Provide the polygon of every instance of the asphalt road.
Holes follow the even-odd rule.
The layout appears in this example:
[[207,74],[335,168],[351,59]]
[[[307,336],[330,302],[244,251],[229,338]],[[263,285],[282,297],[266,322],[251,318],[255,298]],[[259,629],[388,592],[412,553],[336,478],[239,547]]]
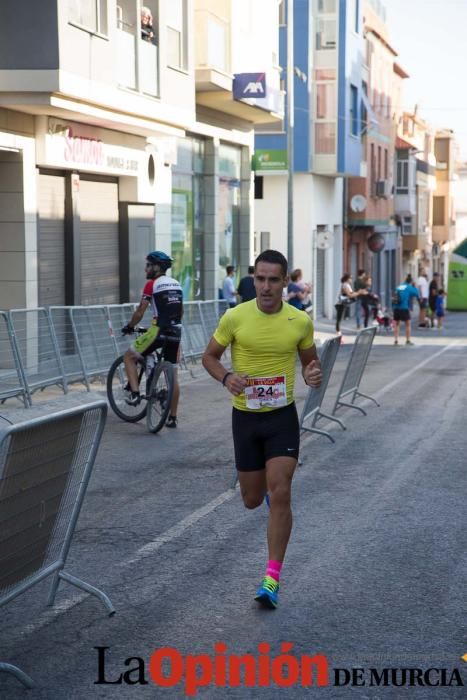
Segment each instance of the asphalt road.
[[[264,687],[215,687],[214,681],[197,689],[198,698],[465,698],[456,678],[467,684],[466,598],[466,469],[467,314],[449,314],[445,330],[416,332],[415,347],[393,346],[391,337],[377,336],[361,387],[381,403],[378,408],[363,400],[368,416],[347,409],[339,412],[348,430],[330,425],[336,444],[316,435],[303,439],[302,462],[294,481],[294,528],[283,570],[279,608],[275,612],[259,609],[253,598],[266,564],[265,531],[268,514],[266,506],[246,512],[237,490],[232,490],[233,452],[230,434],[230,407],[227,392],[197,368],[193,379],[184,382],[179,429],[152,436],[142,425],[126,425],[110,414],[66,569],[106,591],[118,612],[110,618],[97,600],[62,583],[54,609],[45,608],[48,585],[44,582],[1,609],[0,660],[18,665],[35,679],[36,689],[24,692],[14,678],[0,673],[0,700],[92,700],[96,698],[186,698],[184,682],[196,686],[187,656],[205,655],[207,674],[217,646],[217,672],[228,655],[251,655],[257,668],[261,657],[264,668],[281,654],[284,641],[292,670],[303,656],[324,655],[329,685],[302,687],[299,680],[287,689],[266,678]],[[446,682],[455,675],[450,687],[370,685],[373,669],[383,677],[385,669],[419,668],[424,674],[429,668],[446,669]],[[155,651],[169,647],[183,664],[180,682],[170,688],[157,687],[151,679],[148,662]],[[323,409],[330,409],[350,354],[354,333],[349,329],[339,353]],[[103,679],[115,682],[124,672],[134,684],[98,683],[98,653],[95,647],[106,647]],[[90,399],[86,393],[61,399],[55,396],[42,408]],[[8,401],[0,412],[14,420],[27,413]],[[357,685],[334,686],[336,667],[341,683],[354,672]],[[300,380],[297,387],[299,409],[306,392]],[[427,676],[432,683],[443,679],[442,671]],[[320,326],[323,339],[331,327]]]

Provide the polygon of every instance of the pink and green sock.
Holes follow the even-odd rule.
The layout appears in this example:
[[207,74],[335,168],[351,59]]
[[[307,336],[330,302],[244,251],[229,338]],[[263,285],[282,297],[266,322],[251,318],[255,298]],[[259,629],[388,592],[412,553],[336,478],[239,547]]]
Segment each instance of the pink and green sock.
[[282,566],[282,562],[274,560],[269,560],[266,571],[266,576],[269,576],[278,582],[279,582],[280,578],[280,574]]

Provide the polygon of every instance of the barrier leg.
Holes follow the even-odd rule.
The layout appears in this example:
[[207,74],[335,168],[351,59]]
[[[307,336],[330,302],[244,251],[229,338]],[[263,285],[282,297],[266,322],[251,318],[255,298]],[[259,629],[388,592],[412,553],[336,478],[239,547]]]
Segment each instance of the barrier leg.
[[380,405],[377,401],[377,400],[370,396],[360,392],[361,391],[357,391],[357,396],[368,399],[375,403],[379,408],[380,406]]
[[341,427],[344,430],[346,430],[346,427],[342,420],[334,416],[324,413],[320,411],[317,415],[315,422],[316,424],[316,421],[322,418],[325,418],[331,421],[337,422]]
[[328,437],[331,441],[331,442],[335,443],[335,439],[332,437],[330,433],[324,430],[313,427],[307,428],[309,427],[302,427],[302,431],[310,432],[311,433],[315,433]]
[[47,604],[49,605],[53,605],[60,578],[75,586],[93,595],[99,599],[107,609],[109,611],[109,615],[113,615],[116,611],[112,603],[107,595],[99,589],[64,571],[60,571],[54,578]]
[[335,409],[333,410],[337,410],[340,406],[345,406],[351,408],[353,408],[359,411],[364,415],[366,416],[367,414],[365,410],[359,406],[356,405],[352,403],[340,400],[339,400],[336,405]]
[[0,672],[4,672],[9,673],[15,676],[25,687],[30,688],[34,688],[34,682],[27,674],[17,667],[13,665],[6,663],[0,663]]

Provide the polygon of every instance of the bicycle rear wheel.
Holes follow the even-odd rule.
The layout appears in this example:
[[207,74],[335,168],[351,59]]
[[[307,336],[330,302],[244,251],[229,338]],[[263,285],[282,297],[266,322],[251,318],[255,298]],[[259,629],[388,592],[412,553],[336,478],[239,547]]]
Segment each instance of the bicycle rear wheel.
[[167,361],[163,361],[158,363],[155,369],[148,397],[146,418],[148,431],[156,433],[163,427],[168,416],[173,395],[175,377],[173,365]]
[[129,385],[124,363],[124,358],[121,356],[114,361],[109,370],[107,377],[107,395],[110,406],[116,415],[121,419],[128,422],[136,422],[142,419],[146,414],[147,409],[146,388],[145,365],[139,359],[137,362],[137,371],[141,398],[141,402],[136,406],[132,406],[126,403],[126,400],[129,396]]

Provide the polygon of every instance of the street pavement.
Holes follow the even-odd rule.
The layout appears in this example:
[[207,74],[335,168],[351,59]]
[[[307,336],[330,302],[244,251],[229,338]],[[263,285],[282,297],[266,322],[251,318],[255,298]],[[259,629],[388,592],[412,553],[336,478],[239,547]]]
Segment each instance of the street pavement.
[[[184,370],[179,429],[151,435],[142,424],[125,424],[110,413],[66,569],[107,592],[118,612],[111,618],[97,600],[62,582],[54,608],[46,608],[48,582],[43,582],[1,609],[0,660],[16,664],[33,677],[37,687],[27,692],[10,675],[0,674],[0,700],[85,700],[97,698],[185,698],[190,655],[213,655],[216,642],[226,645],[217,657],[251,654],[255,660],[269,655],[271,663],[284,650],[296,663],[302,656],[325,655],[329,669],[327,686],[302,687],[298,681],[285,689],[270,679],[269,687],[215,687],[214,682],[196,689],[198,698],[462,698],[466,691],[455,678],[467,685],[466,599],[467,560],[465,547],[467,486],[465,405],[467,393],[467,313],[447,314],[445,330],[414,330],[414,347],[394,346],[390,335],[377,335],[362,382],[362,391],[378,399],[380,408],[363,399],[366,417],[351,409],[338,412],[348,430],[323,422],[337,442],[316,435],[304,437],[293,493],[294,527],[283,571],[279,609],[261,610],[252,599],[266,565],[265,532],[268,514],[266,505],[249,512],[242,505],[238,489],[232,489],[233,453],[230,431],[230,402],[226,390],[209,378],[198,364],[190,373]],[[101,385],[94,385],[91,394],[74,387],[66,397],[53,388],[34,396],[34,409],[24,410],[12,399],[0,407],[0,415],[13,422],[105,396]],[[425,674],[429,668],[445,669],[446,683],[454,676],[451,687],[371,685],[371,668],[383,675],[385,669],[419,668]],[[149,659],[155,651],[169,647],[185,662],[179,684],[168,688],[157,687],[150,678]],[[352,349],[356,331],[349,320],[323,407],[330,411]],[[97,647],[105,647],[105,683],[98,684]],[[126,677],[135,684],[110,682],[144,662],[144,685],[137,671]],[[320,341],[334,334],[331,323],[317,323]],[[299,377],[296,391],[299,410],[307,392]],[[354,673],[357,685],[334,685],[336,668],[341,684]],[[442,671],[427,676],[433,682],[443,677]]]

